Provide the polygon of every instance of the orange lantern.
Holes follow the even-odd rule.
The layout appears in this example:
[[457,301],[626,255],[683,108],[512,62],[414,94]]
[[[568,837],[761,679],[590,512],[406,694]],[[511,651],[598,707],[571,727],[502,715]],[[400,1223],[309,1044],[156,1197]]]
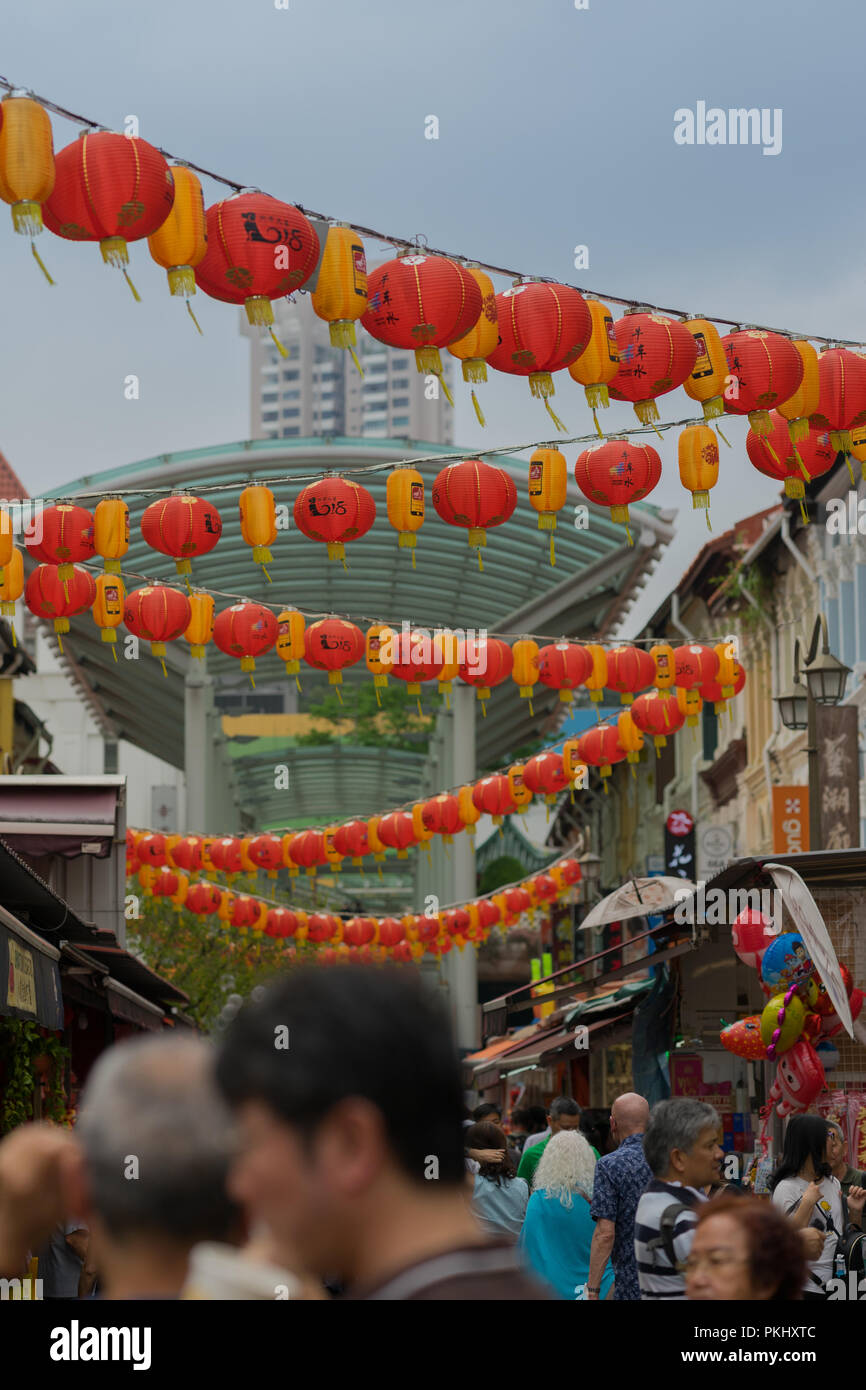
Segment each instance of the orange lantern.
[[[329,683],[338,687],[342,682],[342,670],[360,660],[365,650],[365,639],[360,629],[352,623],[342,619],[328,618],[316,622],[306,629],[304,636],[305,661],[319,670],[327,670]],[[342,703],[339,687],[336,692],[338,700]]]
[[299,692],[301,688],[299,677],[300,660],[305,654],[304,636],[305,632],[305,620],[303,614],[296,610],[284,610],[278,615],[277,624],[276,653],[285,664],[286,673],[294,676]]
[[224,653],[240,660],[240,670],[250,673],[250,681],[254,688],[255,659],[274,647],[277,634],[277,619],[270,609],[260,604],[249,602],[241,602],[221,611],[215,618],[213,628],[213,639],[216,646]]
[[327,544],[328,559],[340,559],[345,569],[345,543],[363,536],[371,527],[376,515],[375,501],[368,490],[350,480],[337,476],[328,476],[303,488],[294,503],[294,517],[296,525],[307,537]]
[[586,786],[588,771],[587,767],[580,757],[579,738],[570,738],[563,743],[562,754],[563,765],[567,780],[570,785],[571,800],[574,800],[573,792],[575,786],[582,788]]
[[613,440],[584,451],[579,455],[575,465],[575,478],[582,493],[592,502],[609,506],[613,522],[624,525],[629,544],[633,544],[629,527],[629,504],[643,499],[654,489],[661,477],[661,460],[655,449],[648,445],[633,445],[622,439]]
[[780,334],[754,329],[747,329],[728,334],[722,339],[731,383],[725,394],[725,413],[740,415],[748,414],[750,424],[756,435],[765,436],[771,433],[770,409],[789,399],[802,383],[804,372],[803,360],[793,342]]
[[266,566],[273,562],[270,547],[276,539],[277,534],[275,502],[273,492],[265,485],[250,485],[241,492],[239,502],[242,540],[253,549],[253,561],[261,566],[267,582],[271,582]]
[[115,661],[117,660],[116,645],[116,628],[122,623],[125,603],[125,588],[119,576],[103,572],[95,578],[95,596],[91,611],[96,624],[101,630],[101,640],[112,644],[112,651]]
[[533,715],[532,698],[534,686],[540,679],[539,666],[539,646],[533,639],[520,639],[511,646],[513,665],[511,674],[512,680],[518,685],[520,697],[528,699],[530,715]]
[[570,705],[573,701],[573,691],[583,683],[593,670],[593,659],[587,648],[569,642],[564,639],[539,649],[538,658],[539,680],[548,687],[559,691],[560,700]]
[[627,760],[632,766],[632,775],[635,776],[633,764],[637,763],[644,745],[644,738],[643,733],[634,720],[630,709],[625,709],[617,716],[617,729],[619,744],[625,750]]
[[683,383],[684,390],[691,399],[701,403],[705,422],[724,415],[724,394],[728,368],[723,344],[715,325],[703,318],[697,317],[682,321],[684,326],[692,335],[696,348],[696,359],[690,374]]
[[793,342],[803,364],[803,375],[800,385],[787,400],[779,402],[777,406],[778,413],[788,421],[789,436],[792,443],[797,443],[808,436],[810,427],[810,418],[818,409],[820,390],[818,355],[815,348],[808,340],[798,339]]
[[734,642],[725,642],[717,644],[714,648],[718,661],[718,666],[716,680],[722,691],[722,696],[725,700],[732,698],[735,692],[735,684],[737,676],[737,665]]
[[598,300],[588,299],[586,303],[591,319],[591,335],[585,350],[568,368],[569,374],[575,381],[584,386],[586,401],[592,411],[597,433],[602,434],[597,417],[597,408],[609,408],[608,383],[616,377],[620,359],[619,348],[613,326],[613,319],[608,306]]
[[106,573],[120,574],[121,570],[120,560],[126,555],[129,545],[129,516],[127,504],[119,497],[103,498],[96,506],[93,517],[93,548],[104,560],[103,568]]
[[683,715],[688,726],[693,727],[697,726],[703,706],[703,699],[696,687],[689,689],[676,688],[674,692],[676,696],[679,710]]
[[525,767],[523,763],[512,764],[506,773],[510,796],[519,814],[524,815],[526,806],[531,803],[533,796],[532,791],[527,784],[524,777]]
[[214,600],[208,593],[194,592],[189,595],[190,620],[184,632],[184,638],[190,646],[190,655],[193,659],[202,660],[205,655],[205,649],[213,634],[214,616]]
[[719,464],[719,451],[714,432],[707,426],[692,426],[684,428],[679,437],[678,453],[680,480],[684,487],[692,493],[694,509],[705,509],[707,528],[711,530],[709,510],[709,491],[717,483]]
[[570,367],[586,349],[592,335],[592,320],[589,307],[579,292],[570,286],[529,278],[514,282],[512,288],[495,296],[500,342],[487,358],[488,364],[496,370],[515,375],[528,377],[532,395],[543,399],[546,408],[558,429],[565,431],[565,427],[550,406],[549,399],[555,392],[552,373]]
[[143,538],[152,549],[175,558],[177,575],[184,576],[191,574],[191,557],[207,554],[216,546],[222,531],[222,522],[218,511],[210,502],[188,494],[175,494],[167,498],[158,500],[147,507],[142,515],[140,525]]
[[675,732],[683,726],[684,718],[676,698],[672,693],[653,691],[642,694],[634,703],[631,710],[634,723],[641,732],[652,736],[657,755],[666,744],[666,734]]
[[418,802],[411,807],[411,820],[416,841],[419,845],[424,844],[427,848],[428,856],[430,855],[429,842],[435,833],[427,824],[424,814],[424,803]]
[[0,581],[3,577],[3,572],[12,559],[14,548],[14,530],[10,513],[0,506]]
[[636,417],[645,425],[651,424],[659,418],[656,399],[683,384],[691,374],[697,358],[697,347],[694,337],[685,325],[663,315],[632,309],[614,323],[614,331],[620,351],[620,362],[616,377],[609,384],[610,395],[616,400],[632,402]]
[[339,222],[329,226],[315,289],[311,292],[311,304],[317,316],[328,323],[331,346],[348,350],[360,375],[364,373],[355,351],[356,339],[355,323],[368,309],[368,278],[364,244],[359,234],[346,224]]
[[30,237],[32,254],[50,283],[54,283],[41,261],[33,239],[43,231],[42,205],[51,194],[55,184],[55,167],[52,129],[48,113],[39,103],[24,95],[8,94],[0,104],[0,197],[11,206],[12,221],[15,232]]
[[443,664],[438,677],[438,693],[445,696],[446,708],[450,710],[450,697],[453,680],[458,676],[459,672],[461,653],[461,644],[455,633],[445,629],[436,631],[434,639],[434,652],[442,657]]
[[[462,362],[462,373],[465,383],[487,382],[487,364],[485,360],[498,344],[498,326],[495,290],[489,276],[474,262],[465,262],[465,268],[478,285],[482,297],[480,314],[474,326],[460,338],[448,344],[448,352]],[[486,422],[477,399],[473,385],[471,397],[479,423],[484,427]]]
[[550,564],[555,566],[554,533],[557,523],[557,513],[565,504],[567,492],[567,464],[564,454],[552,448],[539,448],[531,456],[529,465],[528,492],[530,503],[538,513],[538,528],[550,530]]
[[482,292],[472,274],[455,260],[439,255],[403,254],[375,268],[368,277],[368,308],[360,321],[373,338],[395,348],[414,349],[417,369],[421,373],[431,373],[438,377],[447,399],[454,404],[443,376],[439,349],[462,338],[476,324],[482,309]]
[[433,504],[440,517],[449,524],[468,529],[468,545],[477,549],[479,569],[483,570],[480,548],[486,546],[486,529],[503,524],[513,514],[517,501],[516,485],[510,475],[502,468],[490,465],[475,458],[447,465],[436,477],[432,491]]
[[398,545],[402,548],[410,548],[412,552],[412,567],[415,568],[416,533],[424,523],[425,511],[423,477],[415,468],[400,465],[389,473],[386,484],[386,499],[388,520],[392,527],[398,531]]
[[127,273],[129,242],[147,237],[159,228],[172,210],[176,190],[168,165],[157,149],[140,138],[109,132],[86,131],[55,155],[56,178],[53,191],[43,206],[45,225],[58,236],[75,241],[99,241],[103,262],[121,268],[135,298],[140,299]]
[[367,834],[369,847],[378,866],[378,873],[382,878],[381,862],[385,860],[386,844],[379,838],[378,831],[382,816],[375,816],[368,819],[367,824]]
[[475,836],[475,825],[480,818],[481,812],[474,800],[474,784],[467,784],[460,787],[457,793],[458,808],[461,819],[469,836]]
[[388,677],[394,667],[393,651],[396,634],[387,624],[374,624],[365,633],[365,661],[368,669],[374,677],[377,705],[381,705],[379,690],[387,687]]
[[597,705],[603,701],[608,679],[607,652],[600,644],[587,644],[585,649],[592,659],[592,669],[589,675],[584,679],[584,685],[590,693],[590,700]]
[[660,691],[668,691],[674,685],[675,675],[675,653],[671,645],[666,643],[657,643],[650,650],[650,654],[655,666],[655,688]]
[[207,250],[206,217],[201,183],[194,171],[182,164],[169,166],[169,173],[174,189],[174,201],[168,216],[162,224],[148,239],[150,254],[154,261],[166,270],[170,295],[185,298],[188,312],[200,334],[201,330],[190,303],[190,297],[196,293],[195,268],[203,259]]
[[[476,687],[477,699],[481,701],[482,715],[486,717],[486,700],[490,698],[491,688],[501,684],[511,673],[513,666],[512,650],[504,640],[496,638],[483,638],[476,643],[475,659],[471,661],[464,659],[459,668],[459,675],[463,682]],[[468,657],[469,653],[464,651],[464,656]]]

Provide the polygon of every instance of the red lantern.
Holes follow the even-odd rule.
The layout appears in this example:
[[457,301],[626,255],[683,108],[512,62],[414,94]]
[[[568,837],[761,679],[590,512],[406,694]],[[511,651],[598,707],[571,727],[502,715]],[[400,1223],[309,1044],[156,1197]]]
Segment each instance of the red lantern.
[[178,892],[179,884],[179,875],[165,866],[157,874],[153,882],[152,889],[153,895],[171,897]]
[[465,939],[471,923],[469,914],[463,907],[447,910],[442,916],[443,929],[451,939],[460,938]]
[[271,300],[285,296],[297,289],[309,278],[318,260],[319,242],[314,228],[298,209],[262,193],[238,193],[206,209],[207,252],[195,269],[196,284],[207,294],[223,301],[245,306],[249,324],[267,326],[282,356],[288,355],[273,333],[274,318]]
[[59,567],[51,564],[40,564],[30,575],[25,586],[24,597],[27,608],[39,618],[52,619],[59,646],[62,652],[61,634],[69,631],[69,618],[87,609],[93,604],[96,591],[95,580],[88,571],[78,566],[69,566],[71,573],[65,581],[61,580]]
[[732,332],[722,338],[731,382],[725,389],[725,413],[740,415],[748,414],[751,427],[759,435],[769,435],[772,428],[769,410],[786,402],[799,389],[804,373],[803,360],[793,341],[776,333],[753,329]]
[[500,525],[511,517],[517,504],[517,490],[513,479],[503,468],[487,464],[480,460],[472,459],[447,465],[436,477],[432,491],[432,500],[437,513],[446,523],[468,529],[468,545],[477,549],[479,569],[483,570],[480,548],[486,546],[486,528]]
[[163,867],[166,863],[166,838],[160,833],[148,833],[140,837],[136,845],[136,853],[142,865],[148,865],[155,868]]
[[439,349],[464,337],[475,325],[482,311],[482,293],[477,281],[464,266],[445,256],[411,254],[387,261],[370,272],[367,280],[368,308],[361,318],[362,325],[373,338],[394,348],[414,349],[417,371],[435,374],[441,382],[447,399],[454,405],[443,376]]
[[407,692],[418,697],[418,713],[422,715],[420,696],[421,683],[437,679],[443,667],[441,643],[434,643],[429,633],[422,631],[404,631],[393,642],[395,657],[389,673],[395,678],[407,683]]
[[592,333],[592,317],[586,302],[577,290],[565,285],[528,280],[494,296],[499,332],[499,344],[487,358],[487,363],[496,370],[510,374],[528,377],[532,394],[543,399],[545,406],[558,428],[564,431],[565,427],[551,408],[548,398],[556,393],[551,373],[567,368],[578,359],[589,343]]
[[215,547],[222,532],[222,522],[218,510],[206,500],[187,494],[180,494],[157,500],[146,508],[141,519],[141,531],[146,544],[156,551],[174,558],[178,575],[188,575],[191,571],[190,557],[204,555]]
[[376,828],[376,832],[380,841],[388,847],[396,850],[398,858],[404,859],[408,857],[408,847],[416,842],[416,838],[411,815],[402,811],[394,811],[380,819]]
[[425,828],[441,835],[446,843],[451,842],[453,835],[464,830],[464,823],[460,815],[458,798],[454,795],[449,793],[443,793],[424,802],[422,809],[422,820]]
[[365,821],[358,819],[339,826],[335,831],[333,837],[333,842],[335,850],[344,857],[351,857],[353,865],[358,866],[362,865],[362,857],[370,852],[368,836],[368,827]]
[[247,928],[253,925],[258,915],[258,903],[253,898],[246,895],[238,895],[231,904],[230,921],[233,926],[240,928]]
[[307,939],[315,944],[333,939],[339,930],[339,920],[331,914],[323,913],[311,913],[308,918],[307,925]]
[[213,640],[217,647],[226,654],[240,659],[240,669],[250,673],[251,685],[255,685],[252,674],[255,669],[255,658],[272,649],[276,643],[278,625],[276,617],[271,610],[263,605],[251,602],[242,602],[220,612],[214,620]]
[[543,795],[549,806],[555,801],[558,794],[570,785],[570,780],[565,768],[562,756],[552,751],[547,751],[535,755],[526,762],[523,775],[525,784],[534,795]]
[[400,941],[391,949],[391,957],[395,962],[408,964],[413,962],[414,958],[411,944],[407,941]]
[[499,907],[489,899],[479,899],[476,904],[479,923],[483,930],[488,930],[493,926],[501,922],[502,915]]
[[259,868],[266,870],[271,878],[277,878],[277,870],[283,866],[282,845],[280,838],[272,834],[263,834],[252,838],[247,851],[249,859]]
[[517,808],[512,798],[507,775],[501,774],[493,774],[476,782],[472,794],[473,803],[480,812],[492,815],[494,825],[500,825],[504,816],[513,813]]
[[537,658],[539,673],[539,681],[550,688],[558,690],[561,701],[571,703],[573,699],[573,690],[582,684],[591,673],[593,664],[591,655],[585,648],[576,644],[562,640],[543,647],[539,650]]
[[591,766],[597,767],[603,780],[604,789],[607,793],[607,779],[612,775],[612,765],[626,757],[626,751],[620,747],[617,726],[600,724],[578,738],[578,750],[581,760]]
[[606,688],[619,692],[622,705],[631,705],[637,692],[654,683],[656,675],[655,661],[647,650],[631,646],[621,646],[607,652],[607,673]]
[[674,652],[675,678],[674,684],[679,689],[686,690],[701,689],[705,683],[714,680],[718,671],[719,663],[718,655],[713,648],[700,644],[694,644],[677,647]]
[[612,325],[619,349],[619,365],[617,374],[608,384],[609,393],[615,400],[632,402],[636,416],[645,426],[660,418],[655,399],[677,388],[685,382],[694,368],[697,356],[697,345],[690,331],[683,324],[659,314],[637,311],[629,311]]
[[327,863],[324,846],[324,837],[321,831],[308,830],[300,832],[292,838],[289,848],[289,855],[292,861],[297,865],[304,868],[308,876],[314,876],[316,867]]
[[558,887],[554,879],[546,874],[539,874],[533,880],[533,886],[536,900],[541,902],[550,901],[556,898],[558,894]]
[[518,886],[505,891],[505,900],[509,913],[516,917],[525,912],[530,910],[532,906],[532,900],[530,894],[525,888]]
[[562,880],[565,884],[570,886],[582,880],[582,871],[579,862],[575,859],[570,857],[559,861],[558,867]]
[[368,945],[374,941],[377,929],[375,920],[369,917],[355,916],[345,923],[343,931],[343,939],[349,946],[361,948]]
[[292,937],[297,930],[298,923],[295,913],[283,907],[276,907],[270,909],[267,915],[265,930],[265,934],[276,939],[284,939]]
[[770,413],[771,427],[769,435],[759,435],[750,429],[747,434],[746,445],[749,458],[754,467],[764,475],[783,482],[786,496],[799,500],[802,516],[809,521],[803,502],[805,494],[805,483],[829,471],[835,463],[838,451],[831,443],[831,432],[827,429],[810,428],[806,436],[795,443],[791,441],[787,420],[775,411]]
[[212,915],[218,911],[221,900],[221,890],[214,884],[203,882],[197,882],[190,887],[185,900],[184,905],[188,910],[199,916]]
[[303,488],[294,503],[294,517],[296,525],[309,538],[327,544],[329,559],[340,559],[346,569],[345,544],[362,536],[371,528],[376,515],[375,501],[369,491],[351,480],[330,475]]
[[85,132],[55,155],[56,178],[53,193],[43,206],[44,224],[54,233],[66,239],[78,241],[99,241],[104,262],[121,268],[136,299],[138,295],[125,269],[129,262],[127,243],[148,237],[159,228],[171,212],[175,195],[174,181],[166,161],[157,149],[142,139],[110,132]]
[[[720,682],[715,679],[704,683],[701,690],[702,698],[708,702],[713,702],[715,715],[720,715],[728,699],[733,699],[744,688],[746,677],[745,672],[740,663],[735,661],[734,666],[735,676],[731,695],[727,696]],[[733,712],[731,707],[731,717],[733,717]]]
[[44,509],[41,514],[41,537],[39,542],[25,539],[25,547],[36,560],[58,565],[58,578],[65,583],[71,576],[74,563],[90,560],[94,555],[94,519],[92,513],[83,507],[63,503]]
[[200,871],[203,863],[202,846],[201,836],[188,836],[181,839],[174,847],[171,852],[172,859],[179,868],[191,873]]
[[[358,662],[365,653],[365,636],[356,625],[343,619],[327,618],[312,624],[304,631],[304,649],[306,662],[317,669],[328,671],[329,683],[338,687],[342,682],[342,669]],[[342,701],[338,688],[337,697]]]
[[631,715],[634,723],[640,731],[646,735],[652,735],[657,754],[666,743],[666,735],[675,732],[683,726],[685,716],[680,709],[676,695],[656,690],[640,695],[631,707]]
[[378,927],[378,944],[390,949],[394,948],[405,940],[405,928],[399,920],[392,917],[387,917],[380,920]]
[[[464,659],[459,666],[459,676],[463,682],[476,687],[477,697],[482,703],[482,715],[486,717],[486,706],[484,702],[490,697],[491,689],[507,679],[513,668],[513,655],[509,644],[499,638],[485,638],[474,642],[475,650],[472,654],[468,649],[464,651]],[[471,655],[472,660],[465,659]]]
[[143,587],[127,595],[123,620],[128,630],[141,639],[150,641],[153,655],[160,659],[164,675],[168,676],[165,663],[166,642],[176,640],[183,634],[190,622],[191,610],[189,599],[179,590],[163,585]]
[[575,478],[581,491],[590,501],[609,506],[613,522],[624,524],[629,544],[633,544],[629,528],[628,504],[644,499],[655,487],[661,478],[661,460],[655,449],[648,445],[633,445],[624,440],[610,440],[605,443],[580,453],[575,465]]
[[237,875],[243,869],[241,850],[241,842],[238,837],[226,836],[215,841],[210,847],[209,856],[214,868],[230,876]]
[[[851,430],[866,424],[866,359],[848,349],[832,348],[823,350],[818,359],[819,398],[816,411],[810,418],[810,425],[830,432],[830,443],[834,451],[844,451],[848,456],[852,448]],[[846,458],[853,483],[854,479],[849,458]]]

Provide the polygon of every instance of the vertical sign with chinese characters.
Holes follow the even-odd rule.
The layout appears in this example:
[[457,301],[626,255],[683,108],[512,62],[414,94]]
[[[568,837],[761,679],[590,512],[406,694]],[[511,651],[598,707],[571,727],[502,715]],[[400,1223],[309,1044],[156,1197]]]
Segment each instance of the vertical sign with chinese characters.
[[690,880],[695,880],[695,825],[692,816],[685,810],[673,810],[665,821],[665,865],[667,874]]
[[809,834],[809,789],[805,786],[793,786],[773,785],[772,793],[773,852],[781,854],[808,852],[810,847]]
[[859,847],[860,842],[858,712],[855,706],[818,706],[816,711],[817,721],[818,773],[822,846],[827,851]]

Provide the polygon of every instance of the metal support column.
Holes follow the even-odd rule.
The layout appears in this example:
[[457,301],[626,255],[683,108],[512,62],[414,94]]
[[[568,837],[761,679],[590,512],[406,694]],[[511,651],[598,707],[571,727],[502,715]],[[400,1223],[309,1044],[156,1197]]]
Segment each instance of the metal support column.
[[[474,1049],[480,1045],[478,1009],[478,977],[476,948],[469,943],[462,951],[455,949],[446,957],[456,1038],[460,1048]],[[473,780],[476,774],[475,730],[476,702],[474,689],[467,685],[455,685],[451,698],[453,707],[446,727],[446,755],[444,760],[448,786]],[[446,881],[448,895],[443,901],[456,902],[469,900],[476,895],[476,880],[474,839],[464,831],[455,836],[450,848],[449,871],[443,874],[443,889]]]

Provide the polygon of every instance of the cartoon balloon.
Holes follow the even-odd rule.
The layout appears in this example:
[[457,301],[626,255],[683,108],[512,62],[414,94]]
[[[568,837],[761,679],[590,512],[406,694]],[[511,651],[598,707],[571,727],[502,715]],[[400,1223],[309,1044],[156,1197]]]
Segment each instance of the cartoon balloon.
[[785,933],[772,941],[765,951],[761,967],[762,978],[764,982],[782,993],[793,983],[805,982],[814,969],[802,937],[797,933]]
[[784,994],[778,994],[773,996],[765,1007],[761,1016],[760,1033],[766,1049],[771,1043],[775,1043],[775,1052],[777,1056],[788,1051],[798,1039],[803,1031],[806,1018],[806,1009],[801,1001],[795,993],[787,1002]]
[[739,913],[732,924],[732,945],[739,959],[746,965],[759,971],[764,953],[777,934],[770,919],[755,909],[748,908]]
[[725,1027],[720,1034],[720,1039],[724,1047],[736,1056],[749,1060],[766,1060],[766,1047],[761,1038],[760,1015],[751,1015]]
[[[822,1017],[821,1036],[826,1037],[831,1037],[835,1035],[842,1029],[843,1025],[837,1014],[834,1011]],[[864,1006],[864,992],[854,987],[849,996],[849,1006],[851,1011],[852,1021],[857,1019]]]
[[[813,1005],[814,1011],[823,1016],[829,1016],[835,1013],[833,1004],[822,980],[816,976],[817,999]],[[847,995],[850,997],[853,987],[853,982],[850,972],[846,966],[840,962],[840,971]]]
[[825,1082],[825,1073],[819,1057],[809,1041],[802,1039],[779,1058],[777,1072],[769,1094],[769,1105],[774,1106],[781,1117],[806,1111],[823,1089]]

